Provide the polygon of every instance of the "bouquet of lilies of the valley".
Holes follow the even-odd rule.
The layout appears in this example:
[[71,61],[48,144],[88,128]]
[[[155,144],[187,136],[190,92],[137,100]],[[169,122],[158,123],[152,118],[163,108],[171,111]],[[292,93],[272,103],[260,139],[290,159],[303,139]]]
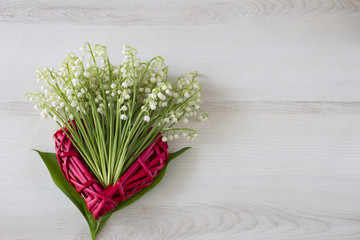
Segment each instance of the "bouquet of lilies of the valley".
[[[143,63],[137,56],[137,51],[126,44],[123,49],[124,61],[119,67],[110,63],[106,47],[97,44],[92,48],[88,42],[82,49],[83,57],[68,53],[58,72],[51,68],[46,68],[42,71],[37,69],[38,81],[41,85],[41,93],[25,93],[27,99],[36,102],[35,108],[41,111],[40,115],[45,119],[52,117],[60,128],[54,135],[56,153],[47,153],[38,151],[49,171],[56,185],[61,189],[83,214],[89,225],[92,239],[95,239],[100,230],[114,212],[134,202],[161,181],[169,161],[181,154],[188,148],[169,154],[167,141],[181,137],[192,139],[197,136],[197,131],[183,126],[192,118],[196,116],[201,121],[207,120],[207,114],[200,109],[202,87],[195,72],[181,76],[175,81],[168,80],[168,69],[161,55]],[[175,126],[179,122],[181,126]]]

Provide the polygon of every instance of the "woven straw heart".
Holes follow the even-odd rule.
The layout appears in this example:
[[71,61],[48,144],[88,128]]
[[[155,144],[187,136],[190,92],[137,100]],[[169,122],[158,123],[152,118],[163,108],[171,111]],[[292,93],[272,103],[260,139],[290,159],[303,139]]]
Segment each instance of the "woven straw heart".
[[54,134],[56,155],[61,169],[64,175],[67,180],[85,200],[88,209],[93,215],[96,220],[116,207],[119,203],[124,201],[136,193],[141,191],[153,182],[153,180],[164,166],[168,159],[168,146],[166,142],[161,141],[161,136],[146,149],[114,185],[110,185],[104,188],[94,177],[68,136],[64,133],[61,128]]

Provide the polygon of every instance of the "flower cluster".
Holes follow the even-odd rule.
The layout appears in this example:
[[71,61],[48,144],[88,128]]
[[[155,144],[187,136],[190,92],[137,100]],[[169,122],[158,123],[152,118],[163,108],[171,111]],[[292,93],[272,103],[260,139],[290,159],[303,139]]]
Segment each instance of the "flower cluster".
[[[51,117],[62,127],[69,126],[70,122],[75,121],[78,128],[70,130],[79,151],[87,162],[92,158],[102,158],[109,159],[110,166],[101,166],[110,169],[113,165],[116,175],[105,181],[106,176],[97,176],[106,185],[115,180],[129,165],[155,138],[161,132],[164,141],[177,139],[181,136],[191,139],[197,136],[197,130],[189,128],[173,126],[179,122],[188,123],[190,119],[198,115],[198,119],[202,121],[207,120],[207,114],[200,109],[202,87],[195,72],[180,76],[177,80],[171,82],[168,78],[168,68],[161,56],[154,57],[149,61],[141,61],[137,56],[137,51],[126,44],[123,48],[124,61],[119,67],[110,63],[106,47],[97,44],[93,49],[88,42],[82,49],[84,56],[80,57],[74,54],[68,54],[58,72],[51,68],[37,70],[38,80],[41,85],[41,93],[25,93],[26,98],[36,102],[35,108],[41,111],[40,115],[45,119]],[[93,136],[89,136],[85,128],[94,131]],[[93,167],[89,164],[93,171],[97,172],[95,163]],[[115,149],[115,144],[120,145],[120,150]],[[83,131],[79,125],[84,125]],[[88,154],[90,148],[92,153]]]

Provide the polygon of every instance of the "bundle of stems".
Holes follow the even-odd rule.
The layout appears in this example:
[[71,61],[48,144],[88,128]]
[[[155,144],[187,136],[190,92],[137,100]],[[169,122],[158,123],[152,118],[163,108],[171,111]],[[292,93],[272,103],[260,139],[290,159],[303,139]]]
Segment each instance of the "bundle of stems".
[[181,136],[191,139],[197,136],[197,130],[182,126],[178,127],[174,126],[181,120],[185,124],[200,112],[198,119],[204,122],[207,118],[207,114],[200,109],[202,87],[195,72],[181,76],[172,83],[168,78],[168,68],[161,56],[154,57],[149,61],[142,62],[137,56],[137,51],[126,44],[123,49],[124,60],[118,67],[110,63],[106,47],[101,45],[96,45],[92,48],[88,42],[82,49],[84,56],[80,57],[72,53],[67,55],[60,69],[56,71],[52,68],[37,70],[38,80],[42,84],[40,93],[25,93],[26,98],[36,102],[35,108],[41,110],[40,115],[45,119],[51,116],[63,130],[67,129],[69,136],[87,165],[98,180],[104,187],[115,183],[137,158],[161,133],[164,141],[177,139]]

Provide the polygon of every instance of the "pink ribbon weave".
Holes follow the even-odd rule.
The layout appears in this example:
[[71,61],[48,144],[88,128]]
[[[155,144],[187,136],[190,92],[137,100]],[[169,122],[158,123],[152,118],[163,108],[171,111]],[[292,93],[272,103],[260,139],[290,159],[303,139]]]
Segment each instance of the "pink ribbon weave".
[[88,210],[91,211],[95,219],[99,218],[116,207],[118,203],[123,202],[134,194],[141,191],[146,187],[152,183],[154,179],[167,162],[168,158],[167,143],[162,141],[160,136],[148,147],[141,154],[138,158],[120,178],[114,185],[110,185],[104,188],[94,177],[68,136],[64,133],[61,128],[54,134],[56,155],[59,165],[66,179],[85,200]]

